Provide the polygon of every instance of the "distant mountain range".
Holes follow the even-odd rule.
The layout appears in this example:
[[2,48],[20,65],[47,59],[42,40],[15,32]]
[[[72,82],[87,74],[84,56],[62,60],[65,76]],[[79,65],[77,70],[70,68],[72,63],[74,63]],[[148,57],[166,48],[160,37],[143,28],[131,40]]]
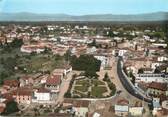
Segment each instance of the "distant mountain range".
[[120,15],[106,14],[88,15],[76,16],[64,14],[43,14],[25,13],[0,13],[0,21],[117,21],[121,22],[123,21],[127,22],[132,21],[167,21],[168,19],[168,12],[158,12],[154,13],[150,13],[134,15]]

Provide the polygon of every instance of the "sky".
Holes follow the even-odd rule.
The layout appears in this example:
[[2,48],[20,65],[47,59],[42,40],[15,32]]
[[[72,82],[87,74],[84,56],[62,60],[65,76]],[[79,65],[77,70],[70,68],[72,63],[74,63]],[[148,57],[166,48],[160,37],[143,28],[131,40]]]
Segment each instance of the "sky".
[[0,12],[11,13],[22,12],[26,12],[44,14],[60,14],[79,15],[98,14],[136,14],[147,13],[156,12],[167,11],[168,13],[168,0],[0,0]]

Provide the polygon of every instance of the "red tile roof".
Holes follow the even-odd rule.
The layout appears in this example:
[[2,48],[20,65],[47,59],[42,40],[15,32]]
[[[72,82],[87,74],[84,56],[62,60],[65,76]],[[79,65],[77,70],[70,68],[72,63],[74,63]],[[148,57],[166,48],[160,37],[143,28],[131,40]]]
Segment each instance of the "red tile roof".
[[13,95],[24,96],[31,96],[32,94],[32,90],[28,88],[20,88],[18,89],[13,91],[12,93]]
[[53,75],[47,79],[46,84],[47,85],[59,85],[61,82],[61,75]]
[[3,113],[5,111],[5,107],[0,107],[0,113]]
[[51,91],[45,88],[39,88],[37,92],[40,93],[49,93]]
[[166,83],[162,83],[153,82],[149,83],[148,89],[149,88],[160,90],[165,91],[167,90],[167,84]]
[[6,103],[13,100],[13,97],[11,93],[4,93],[6,94],[2,94],[2,97],[6,99],[4,102],[5,103]]
[[4,80],[3,84],[7,86],[14,87],[18,87],[19,85],[19,81],[15,79],[11,79],[9,80]]
[[128,105],[129,103],[129,101],[125,99],[121,99],[117,101],[117,104],[122,105]]

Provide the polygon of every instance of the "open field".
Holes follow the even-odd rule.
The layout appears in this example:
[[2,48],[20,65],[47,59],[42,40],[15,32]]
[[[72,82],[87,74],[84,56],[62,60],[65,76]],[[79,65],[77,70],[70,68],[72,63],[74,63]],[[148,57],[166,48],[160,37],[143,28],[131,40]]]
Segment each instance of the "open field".
[[28,54],[20,52],[21,51],[17,48],[6,51],[0,50],[0,75],[3,75],[4,78],[13,78],[21,76],[23,74],[27,74],[29,75],[37,73],[48,72],[48,73],[54,70],[55,68],[64,66],[65,64],[64,58],[62,56],[54,55],[50,53],[32,54]]
[[92,87],[91,95],[94,97],[99,98],[104,96],[102,94],[106,92],[107,92],[107,88],[103,86],[98,86],[100,87]]

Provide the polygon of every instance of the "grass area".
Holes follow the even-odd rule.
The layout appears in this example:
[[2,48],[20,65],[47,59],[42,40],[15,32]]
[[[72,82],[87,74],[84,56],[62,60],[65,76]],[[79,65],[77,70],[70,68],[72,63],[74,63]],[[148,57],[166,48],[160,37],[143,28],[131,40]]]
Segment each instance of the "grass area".
[[106,84],[102,81],[95,79],[93,79],[92,82],[92,84],[97,85],[104,85]]
[[59,66],[63,65],[63,63],[62,59],[60,59],[56,60],[54,56],[50,55],[50,56],[48,55],[41,54],[33,56],[32,56],[29,58],[21,58],[19,67],[26,68],[28,73],[36,72],[41,71],[50,71],[50,72],[56,68],[57,67],[61,67]]
[[73,91],[74,95],[74,97],[87,98],[88,98],[88,96],[84,94],[79,92],[80,91]]
[[[61,67],[65,64],[64,59],[65,58],[57,55],[54,55],[50,53],[32,54],[24,53],[20,52],[20,49],[18,48],[13,48],[15,49],[11,49],[11,51],[2,51],[2,48],[0,51],[0,77],[3,77],[3,79],[10,78],[8,79],[13,79],[13,78],[21,76],[23,74],[28,74],[30,75],[35,73],[44,72],[50,72],[54,70],[56,68]],[[17,69],[14,69],[15,68]]]
[[[105,97],[103,95],[106,91],[107,93],[107,88],[104,82],[97,79],[90,79],[86,78],[84,79],[76,80],[76,81],[73,92],[74,92],[73,95],[74,93],[74,97],[89,98],[101,98]],[[91,87],[91,92],[88,91],[89,87]],[[91,80],[91,84],[90,82]],[[86,94],[83,94],[84,93]]]
[[87,92],[88,91],[88,87],[84,86],[75,86],[74,89],[82,92]]
[[102,86],[100,87],[101,86],[97,87],[92,87],[91,95],[94,97],[98,97],[97,98],[103,97],[102,93],[103,95],[103,93],[107,92],[107,88]]
[[89,85],[89,80],[88,79],[85,79],[81,80],[76,80],[76,85],[89,86],[90,84]]

